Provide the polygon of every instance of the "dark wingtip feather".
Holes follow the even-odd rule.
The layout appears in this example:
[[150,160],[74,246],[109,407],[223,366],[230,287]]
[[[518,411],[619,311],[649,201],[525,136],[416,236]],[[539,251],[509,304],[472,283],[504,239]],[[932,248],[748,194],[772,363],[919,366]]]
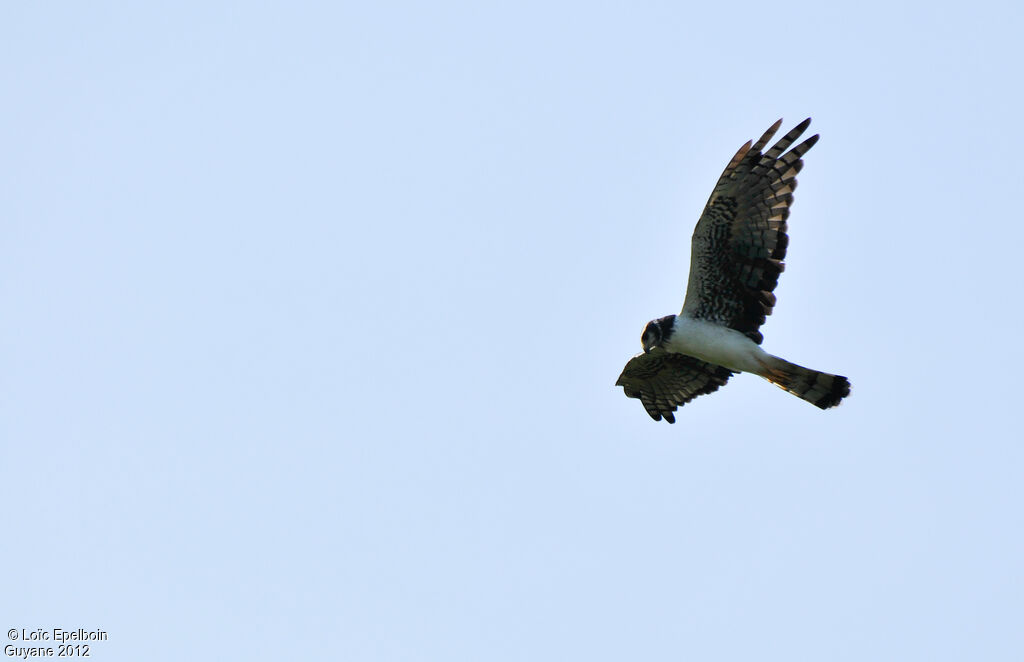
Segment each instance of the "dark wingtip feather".
[[[783,120],[780,118],[764,132],[760,138],[753,145],[752,149],[755,153],[760,152],[777,132],[781,125]],[[750,141],[745,145],[752,145]]]

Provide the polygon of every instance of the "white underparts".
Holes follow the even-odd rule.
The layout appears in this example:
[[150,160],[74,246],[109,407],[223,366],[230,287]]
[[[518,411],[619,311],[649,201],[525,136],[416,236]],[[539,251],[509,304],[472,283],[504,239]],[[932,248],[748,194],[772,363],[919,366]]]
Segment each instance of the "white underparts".
[[715,323],[680,315],[674,321],[673,331],[664,347],[667,351],[689,355],[710,363],[720,365],[737,372],[748,372],[764,376],[775,362],[775,357],[762,350],[759,345],[742,333]]

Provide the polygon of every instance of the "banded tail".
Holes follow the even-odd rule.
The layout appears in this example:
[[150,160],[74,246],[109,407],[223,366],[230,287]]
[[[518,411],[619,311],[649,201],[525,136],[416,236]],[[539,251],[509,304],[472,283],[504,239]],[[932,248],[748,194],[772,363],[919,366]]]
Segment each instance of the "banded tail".
[[849,380],[844,376],[834,375],[806,368],[772,356],[773,362],[762,376],[788,392],[822,409],[826,409],[836,406],[850,393],[851,387]]

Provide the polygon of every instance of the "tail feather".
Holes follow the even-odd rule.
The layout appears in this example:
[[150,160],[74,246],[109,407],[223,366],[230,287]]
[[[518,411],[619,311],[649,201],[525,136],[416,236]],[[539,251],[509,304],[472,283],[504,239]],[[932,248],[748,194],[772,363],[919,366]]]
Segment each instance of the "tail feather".
[[822,409],[826,409],[836,406],[850,393],[851,387],[849,380],[844,376],[835,375],[813,370],[774,357],[773,364],[763,376],[770,381],[790,393]]

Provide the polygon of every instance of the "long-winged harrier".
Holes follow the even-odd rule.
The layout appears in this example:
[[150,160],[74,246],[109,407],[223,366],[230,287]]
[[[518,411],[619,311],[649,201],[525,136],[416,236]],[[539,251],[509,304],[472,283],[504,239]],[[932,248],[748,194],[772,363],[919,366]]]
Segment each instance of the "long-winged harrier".
[[628,397],[639,398],[651,418],[675,423],[675,409],[696,397],[719,389],[734,372],[752,372],[824,410],[837,405],[851,391],[848,378],[803,368],[767,353],[759,347],[763,337],[759,330],[777,300],[773,293],[781,272],[788,242],[787,220],[804,154],[818,141],[818,134],[789,149],[810,124],[810,117],[791,130],[763,155],[762,151],[781,126],[781,118],[754,143],[746,142],[726,166],[693,232],[688,288],[681,313],[650,321],[642,333],[643,352],[630,359],[617,381]]

